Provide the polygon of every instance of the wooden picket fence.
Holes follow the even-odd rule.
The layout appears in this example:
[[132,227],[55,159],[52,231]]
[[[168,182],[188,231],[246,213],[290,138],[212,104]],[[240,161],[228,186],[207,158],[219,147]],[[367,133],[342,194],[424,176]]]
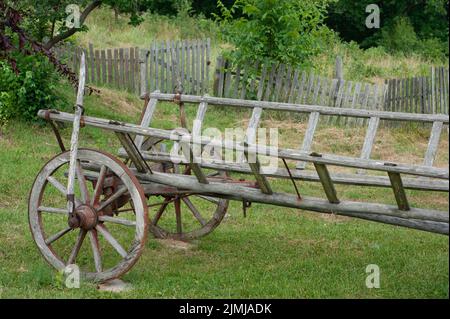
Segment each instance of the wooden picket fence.
[[209,88],[210,58],[210,38],[203,40],[190,40],[162,43],[153,43],[152,47],[148,50],[144,50],[144,54],[143,61],[144,65],[142,71],[145,76],[142,80],[145,81],[145,92],[152,92],[156,90],[168,93],[173,93],[177,90],[181,90],[185,94],[201,95],[207,93]]
[[[281,64],[256,64],[244,66],[233,66],[228,60],[218,57],[217,62],[214,81],[214,95],[220,97],[246,99],[314,105],[330,106],[344,108],[379,110],[383,109],[385,95],[387,87],[383,84],[372,84],[328,78]],[[327,119],[328,123],[340,122],[341,124],[354,123],[362,124],[366,121],[344,117],[341,121],[336,115]],[[250,76],[255,73],[261,75],[256,77]],[[253,72],[248,72],[249,68],[253,68]]]
[[[89,44],[87,49],[71,46],[58,47],[54,49],[56,56],[67,64],[74,70],[78,70],[82,51],[86,53],[86,67],[87,83],[97,85],[107,85],[139,94],[141,93],[143,80],[149,91],[159,90],[164,93],[174,93],[179,80],[185,93],[200,95],[207,92],[209,80],[210,54],[210,39],[196,40],[153,42],[149,48],[142,49],[138,47],[102,49],[95,49],[93,44]],[[145,70],[146,79],[142,76],[141,70]]]
[[[261,65],[257,63],[242,66],[233,64],[222,57],[218,57],[214,78],[214,95],[220,97],[258,100],[346,108],[430,114],[448,114],[449,84],[449,70],[443,67],[431,68],[430,76],[387,80],[382,84],[373,84],[344,80],[342,76],[342,61],[337,58],[336,69],[336,78],[329,78],[281,64]],[[332,124],[351,124],[364,125],[364,119],[357,120],[344,117],[340,120],[337,116],[328,118],[327,123]],[[259,74],[255,78],[252,74]],[[388,123],[394,125],[399,123]]]
[[388,88],[386,95],[384,109],[390,111],[417,113],[430,114],[449,114],[449,70],[444,67],[432,67],[430,71],[430,76],[386,80],[385,82]]

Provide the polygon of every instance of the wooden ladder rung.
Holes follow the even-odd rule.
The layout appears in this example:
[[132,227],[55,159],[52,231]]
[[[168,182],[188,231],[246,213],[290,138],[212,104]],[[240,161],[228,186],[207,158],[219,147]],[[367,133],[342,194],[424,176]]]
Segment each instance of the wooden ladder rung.
[[[140,124],[143,127],[147,127],[149,126],[156,108],[156,107],[158,100],[155,98],[151,98],[148,103],[147,105]],[[135,139],[135,144],[138,149],[142,148],[142,144],[144,141],[144,136],[138,135]],[[160,91],[154,91],[157,93]]]
[[[372,151],[375,140],[377,130],[379,126],[380,118],[378,117],[371,117],[369,121],[367,130],[360,158],[363,159],[369,159]],[[364,174],[366,170],[360,169],[356,171],[359,174]]]
[[[314,162],[314,165],[321,183],[326,195],[329,202],[335,204],[339,204],[340,202],[337,196],[337,193],[332,180],[330,176],[330,174],[326,165],[324,164]],[[321,157],[321,155],[316,153],[311,153],[311,156],[320,157]]]
[[389,177],[394,194],[399,210],[406,211],[410,210],[410,208],[403,184],[401,177],[399,173],[392,172],[388,172]]
[[434,121],[432,127],[427,149],[424,160],[424,165],[427,166],[433,166],[433,163],[438,150],[439,142],[441,134],[443,127],[443,122],[438,121]]
[[145,161],[142,156],[136,145],[130,135],[127,133],[116,132],[116,134],[129,157],[135,166],[139,173],[150,173],[152,172],[150,168]]
[[[273,192],[269,183],[267,179],[264,175],[261,174],[261,168],[260,163],[256,154],[257,153],[250,153],[250,155],[248,149],[248,145],[245,141],[244,144],[245,149],[244,153],[248,164],[261,190],[264,194],[273,194]],[[249,157],[252,156],[251,158]]]
[[[320,113],[318,112],[311,112],[309,118],[309,120],[306,132],[303,141],[301,149],[302,151],[309,152],[311,149],[312,143],[319,119]],[[301,170],[305,169],[307,163],[305,162],[299,162],[296,167],[297,169],[301,169]]]
[[197,163],[196,158],[195,158],[191,147],[189,143],[185,142],[179,142],[179,144],[184,156],[188,162],[188,164],[191,169],[199,182],[203,184],[207,184],[209,183],[199,164]]

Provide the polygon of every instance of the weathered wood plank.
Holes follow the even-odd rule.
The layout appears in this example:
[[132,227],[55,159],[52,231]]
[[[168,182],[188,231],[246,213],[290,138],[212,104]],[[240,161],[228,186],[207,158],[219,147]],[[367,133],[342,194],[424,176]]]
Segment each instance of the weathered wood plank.
[[394,194],[399,210],[403,211],[407,211],[411,209],[410,208],[405,191],[402,180],[400,174],[391,172],[387,172],[392,185],[392,187]]
[[[375,140],[376,134],[377,131],[379,126],[380,118],[376,117],[371,117],[369,121],[369,122],[364,141],[360,158],[365,159],[369,159],[372,151]],[[358,174],[363,174],[366,172],[363,170],[358,170]]]
[[116,132],[116,134],[118,138],[126,152],[138,171],[138,172],[143,173],[147,173],[151,174],[152,172],[151,170],[143,158],[138,148],[133,141],[129,134],[126,133]]
[[437,153],[441,134],[443,127],[443,122],[439,122],[438,121],[434,122],[431,130],[431,134],[429,140],[428,145],[424,159],[424,165],[427,166],[433,166],[433,163]]
[[244,154],[247,160],[247,162],[259,186],[259,187],[264,194],[272,194],[273,192],[267,179],[264,175],[261,174],[261,168],[256,152],[253,151],[248,148],[248,143],[244,142],[245,149]]
[[[404,164],[386,165],[385,162],[373,160],[366,160],[343,156],[327,154],[322,155],[322,157],[314,157],[298,150],[286,149],[259,145],[257,149],[257,154],[269,156],[273,156],[276,154],[281,158],[299,161],[305,161],[323,164],[383,171],[389,171],[412,175],[445,179],[449,179],[449,174],[448,170],[438,168]],[[179,141],[180,136],[174,136],[172,131],[150,128],[144,128],[137,125],[125,123],[112,123],[108,120],[86,116],[85,115],[84,120],[86,125],[107,129],[119,132],[123,132],[148,136],[153,136],[168,140]],[[216,141],[206,137],[202,137],[201,142],[197,141],[192,141],[195,143],[208,144],[212,146],[222,147],[244,152],[245,148],[230,141]],[[65,112],[58,112],[58,114],[54,113],[50,114],[50,119],[67,122],[73,122],[73,115]],[[45,117],[45,110],[41,110],[37,113],[39,117]],[[183,139],[190,138],[190,134],[184,134]],[[205,101],[209,103],[208,97],[203,97]],[[152,98],[156,97],[151,93]]]
[[[311,150],[313,139],[319,120],[320,113],[318,112],[311,112],[309,118],[308,125],[305,134],[301,148],[302,151],[306,152],[310,152]],[[296,167],[296,168],[301,170],[305,169],[306,165],[306,162],[299,162]]]
[[321,183],[327,198],[329,202],[335,204],[339,204],[340,202],[337,196],[337,193],[332,180],[330,176],[329,172],[326,166],[322,164],[314,163],[315,168],[319,177]]

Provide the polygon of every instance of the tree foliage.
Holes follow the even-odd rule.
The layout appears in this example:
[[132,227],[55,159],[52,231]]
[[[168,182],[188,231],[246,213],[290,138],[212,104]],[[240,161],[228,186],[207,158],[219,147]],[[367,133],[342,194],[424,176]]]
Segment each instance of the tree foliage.
[[[435,39],[443,43],[448,42],[448,32],[449,28],[448,19],[448,11],[449,9],[448,0],[385,0],[381,1],[367,0],[339,0],[330,6],[328,17],[326,22],[328,26],[338,32],[343,39],[347,41],[355,41],[359,43],[364,47],[368,47],[378,45],[381,40],[383,32],[396,32],[402,28],[405,30],[409,29],[410,35],[403,35],[410,38],[416,36],[410,33],[416,33],[418,40]],[[365,24],[365,19],[368,14],[365,10],[368,5],[374,3],[380,6],[381,29],[368,29]]]

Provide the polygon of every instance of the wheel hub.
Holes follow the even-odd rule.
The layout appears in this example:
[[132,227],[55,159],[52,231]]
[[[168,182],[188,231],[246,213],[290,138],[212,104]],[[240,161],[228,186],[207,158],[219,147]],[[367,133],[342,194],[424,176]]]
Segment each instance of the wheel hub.
[[74,228],[81,228],[85,230],[89,230],[94,228],[97,224],[98,220],[97,215],[94,209],[87,205],[82,205],[77,207],[74,213],[70,214],[68,221],[69,227]]

